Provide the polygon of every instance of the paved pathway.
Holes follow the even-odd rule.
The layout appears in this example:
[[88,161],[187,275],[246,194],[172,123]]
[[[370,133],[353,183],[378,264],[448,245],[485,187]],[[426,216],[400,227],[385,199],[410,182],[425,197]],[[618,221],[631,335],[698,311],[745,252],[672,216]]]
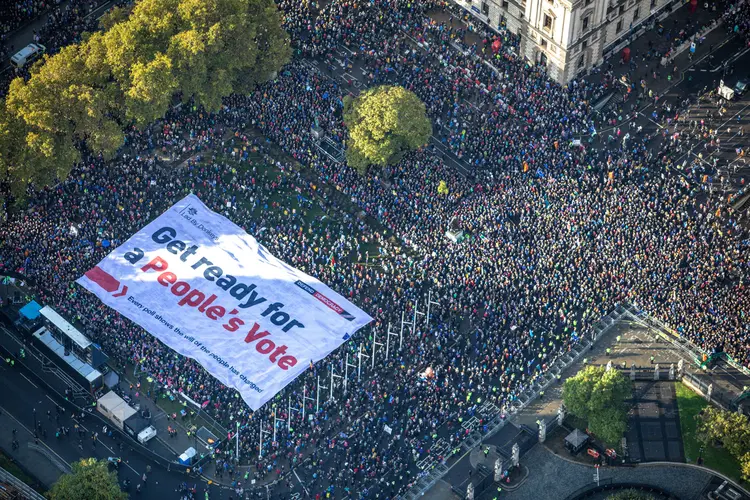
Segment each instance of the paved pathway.
[[[554,454],[543,446],[537,445],[522,459],[522,463],[529,469],[529,478],[514,492],[505,492],[502,497],[511,500],[562,500],[575,491],[588,485],[593,485],[594,477],[594,468],[566,460]],[[683,500],[698,500],[704,488],[710,483],[712,475],[702,470],[680,466],[639,466],[632,468],[619,467],[615,468],[601,467],[600,472],[600,480],[624,483],[630,482],[660,487],[673,493]],[[490,495],[480,497],[480,500],[493,499],[495,491]]]
[[626,435],[628,444],[629,459],[633,461],[661,461],[684,462],[685,458],[675,391],[674,381],[645,381],[639,380],[634,385],[634,398],[636,402],[630,413],[629,424],[629,429]]

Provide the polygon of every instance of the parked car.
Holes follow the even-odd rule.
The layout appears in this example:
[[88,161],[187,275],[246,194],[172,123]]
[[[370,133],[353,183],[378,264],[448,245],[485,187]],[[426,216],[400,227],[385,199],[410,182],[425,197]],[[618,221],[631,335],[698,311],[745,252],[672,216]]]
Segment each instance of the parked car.
[[736,96],[741,96],[747,91],[750,84],[750,78],[742,78],[735,84],[734,91]]

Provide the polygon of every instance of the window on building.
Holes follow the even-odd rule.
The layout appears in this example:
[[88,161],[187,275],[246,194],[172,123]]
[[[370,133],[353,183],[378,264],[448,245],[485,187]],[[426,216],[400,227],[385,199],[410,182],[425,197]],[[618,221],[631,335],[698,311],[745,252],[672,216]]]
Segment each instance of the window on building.
[[588,30],[590,22],[590,16],[587,16],[583,18],[582,24],[583,28],[582,28],[584,32]]
[[486,16],[490,15],[489,14],[489,4],[486,2],[482,2],[481,9],[482,13]]
[[503,0],[502,3],[502,8],[507,9],[508,9],[509,5],[509,4],[508,0]]
[[657,0],[651,0],[650,4],[650,8],[652,8],[652,9],[656,6],[657,2]]
[[544,14],[543,25],[544,28],[550,30],[552,29],[553,20],[552,17],[547,14]]
[[616,27],[616,33],[618,33],[623,30],[622,29],[623,24],[622,20],[618,20]]
[[618,15],[620,15],[624,14],[625,8],[624,4],[619,6]]
[[637,7],[634,9],[633,16],[633,21],[637,20],[639,17],[639,7]]
[[588,45],[587,39],[586,41],[585,39],[582,43],[582,50],[586,50]]
[[585,0],[585,6],[589,6],[592,2],[594,0]]
[[547,48],[548,44],[547,40],[542,38],[540,41],[540,44],[542,48]]
[[585,55],[582,55],[579,59],[577,64],[577,68],[580,69],[584,67],[585,63]]

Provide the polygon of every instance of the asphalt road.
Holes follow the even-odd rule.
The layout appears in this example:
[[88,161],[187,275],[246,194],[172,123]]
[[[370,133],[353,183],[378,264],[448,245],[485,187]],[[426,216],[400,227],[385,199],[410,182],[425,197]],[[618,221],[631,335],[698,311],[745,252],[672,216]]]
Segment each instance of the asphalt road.
[[[123,459],[118,471],[119,481],[129,479],[131,483],[130,490],[134,497],[136,485],[143,482],[142,477],[149,465],[153,467],[144,484],[141,498],[179,498],[178,488],[183,481],[187,481],[191,486],[196,484],[198,493],[203,496],[207,490],[211,499],[218,499],[236,497],[233,491],[213,485],[209,486],[205,481],[161,468],[134,451],[129,445],[129,438],[118,438],[116,432],[110,437],[103,432],[101,421],[88,414],[82,419],[67,412],[57,416],[58,395],[50,392],[34,381],[35,377],[17,362],[13,368],[3,363],[0,369],[0,411],[3,416],[4,425],[0,426],[0,432],[10,435],[13,429],[17,430],[17,438],[21,447],[25,447],[34,442],[35,423],[39,443],[60,461],[68,465],[85,457],[94,457],[105,460],[109,457],[119,457]],[[61,426],[69,427],[71,433],[66,437],[55,438],[56,430]],[[37,467],[54,467],[48,460],[40,457]],[[84,431],[81,438],[75,433],[76,424]],[[23,465],[33,473],[35,469],[22,461]],[[12,450],[5,450],[10,456],[17,456]],[[91,436],[98,433],[96,445]],[[270,497],[264,494],[262,498]]]
[[[0,61],[0,75],[1,75],[12,69],[9,62],[14,53],[20,50],[33,41],[34,31],[39,30],[44,26],[49,16],[48,12],[29,23],[26,24],[10,34],[7,38],[6,42],[6,46],[13,46],[14,50],[10,53],[8,58]],[[97,19],[101,17],[108,8],[113,4],[114,0],[110,0],[93,10],[87,17],[95,15]],[[68,5],[70,0],[63,0],[58,8],[63,9]],[[44,44],[44,40],[40,43]]]

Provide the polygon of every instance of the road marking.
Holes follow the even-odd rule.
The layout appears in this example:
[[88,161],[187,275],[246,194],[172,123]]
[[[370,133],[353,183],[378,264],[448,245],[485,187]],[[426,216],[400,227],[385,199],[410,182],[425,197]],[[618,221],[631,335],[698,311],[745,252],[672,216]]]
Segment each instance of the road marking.
[[[113,449],[106,445],[101,439],[97,438],[97,442],[100,444],[110,452],[112,457],[119,457],[118,453],[115,453]],[[72,420],[78,423],[79,427],[83,429],[92,435],[95,433],[99,434],[97,431],[93,431],[84,426],[81,422],[76,419],[71,417]],[[143,476],[131,466],[127,461],[123,460],[122,463],[127,467],[140,479]]]
[[[750,104],[746,104],[743,108],[716,128],[716,130],[720,133],[720,131],[726,127],[724,126],[733,120],[739,115],[745,111],[750,105]],[[678,158],[673,164],[677,165],[686,156],[690,154],[697,156],[693,153],[694,147],[689,150]],[[711,158],[719,149],[715,149],[704,159]],[[706,142],[705,140],[698,142],[697,146]]]
[[[690,63],[688,67],[680,72],[680,78],[666,88],[664,90],[661,94],[656,93],[660,98],[668,94],[671,89],[681,84],[684,80],[685,73],[687,73],[689,69],[696,66],[710,55],[710,53],[703,56],[697,60]],[[600,136],[626,124],[633,119],[627,119],[616,126],[608,129],[604,129],[598,132]],[[650,102],[638,111],[641,113],[655,104],[652,99]],[[721,47],[730,41],[735,36],[732,35],[724,40],[721,44],[717,46],[715,50]],[[669,167],[685,177],[685,174],[674,168]]]
[[25,379],[33,386],[38,389],[39,387],[27,377],[22,373],[21,376]]
[[156,436],[156,439],[161,442],[169,449],[174,450],[165,440],[158,436]]
[[727,65],[735,61],[749,51],[750,51],[750,47],[749,47],[736,54],[730,57],[730,58],[726,60],[721,64],[714,68],[710,70],[712,73],[716,72],[720,70]]
[[162,413],[154,417],[152,421],[154,421],[154,422],[166,416],[167,415],[166,412],[162,412]]
[[[115,0],[111,0],[95,9],[90,13],[83,18],[86,19],[94,14],[101,9],[109,7],[113,2]],[[105,14],[100,15],[102,16],[97,17],[97,21],[98,20]]]
[[293,472],[299,483],[303,488],[308,498],[310,498],[310,494],[305,485],[298,476],[296,468],[295,470],[294,468]]
[[[34,432],[31,430],[6,409],[0,406],[0,410],[2,410],[3,414],[8,415],[12,419],[32,436],[34,435]],[[65,460],[48,445],[42,440],[38,440],[38,444],[43,446],[49,450],[53,454],[63,463],[70,467],[70,463]]]
[[659,123],[658,123],[652,119],[648,116],[639,111],[638,110],[638,114],[645,118],[649,121],[656,125],[659,129],[664,129],[665,127]]

